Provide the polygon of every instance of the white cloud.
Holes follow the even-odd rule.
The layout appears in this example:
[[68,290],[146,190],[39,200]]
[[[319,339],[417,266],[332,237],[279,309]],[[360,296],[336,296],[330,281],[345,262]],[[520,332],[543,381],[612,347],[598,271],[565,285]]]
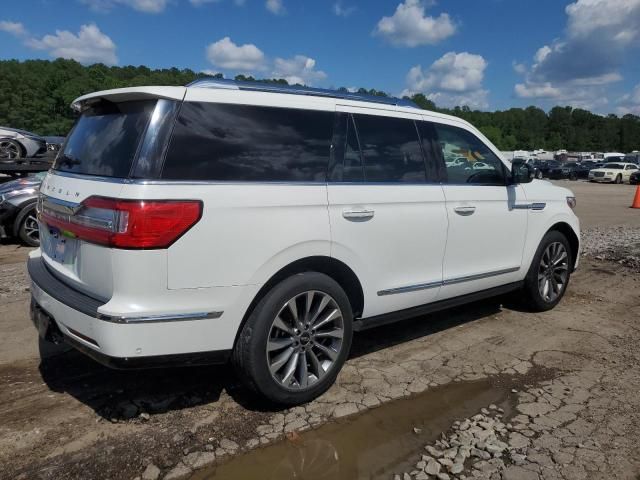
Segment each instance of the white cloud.
[[69,59],[73,59],[83,64],[96,63],[103,63],[109,65],[117,64],[116,47],[115,43],[94,24],[86,24],[81,26],[77,35],[65,30],[57,30],[55,35],[45,35],[40,39],[34,38],[30,38],[24,43],[30,48],[47,51],[51,57],[56,58],[60,57]]
[[412,67],[407,76],[407,82],[410,88],[419,91],[434,89],[458,92],[464,92],[481,88],[487,63],[482,56],[464,52],[460,53],[448,52],[432,64],[428,69],[424,70],[419,66]]
[[640,46],[640,0],[576,0],[565,8],[567,16],[567,26],[563,36],[538,49],[533,58],[533,64],[522,73],[525,81],[514,86],[515,95],[522,98],[532,98],[551,99],[568,105],[579,106],[601,106],[606,104],[606,85],[620,81],[622,77],[619,71],[630,51]]
[[395,13],[390,17],[383,17],[377,24],[374,34],[384,38],[394,45],[399,46],[415,47],[420,45],[435,44],[453,35],[456,31],[456,26],[447,13],[442,13],[438,17],[426,16],[425,11],[425,5],[419,0],[406,0],[397,6]]
[[118,5],[126,6],[138,11],[146,13],[151,13],[155,14],[163,12],[170,0],[81,0],[81,2],[89,6],[93,10],[99,12],[106,12]]
[[315,69],[316,65],[316,61],[312,58],[302,55],[297,55],[290,59],[276,58],[274,64],[273,77],[286,79],[289,84],[296,84],[311,85],[319,81],[324,80],[327,76],[325,72]]
[[512,66],[514,70],[517,74],[525,74],[527,70],[527,66],[526,65],[522,63],[517,63],[516,61],[512,61]]
[[559,98],[561,95],[561,91],[548,82],[536,84],[519,83],[515,85],[515,92],[518,97],[523,98]]
[[482,56],[465,52],[458,53],[454,52],[448,52],[436,61],[428,68],[424,69],[419,65],[411,68],[406,77],[407,88],[402,95],[411,95],[419,92],[424,94],[438,105],[446,106],[467,105],[473,108],[485,108],[489,105],[487,100],[488,92],[483,87],[484,72],[487,66],[487,62]]
[[618,101],[618,106],[616,110],[618,114],[623,115],[631,113],[631,114],[640,115],[640,82],[633,89],[630,93],[623,95]]
[[279,15],[283,14],[285,13],[285,9],[282,0],[266,0],[265,7],[267,10],[274,14]]
[[358,9],[354,6],[344,6],[341,1],[337,1],[337,2],[333,4],[332,9],[333,13],[337,16],[342,17],[348,17]]
[[0,21],[0,31],[3,31],[17,37],[25,37],[28,33],[23,24],[19,22],[4,21]]
[[208,60],[215,66],[219,68],[247,72],[265,69],[265,56],[263,52],[253,44],[236,45],[228,36],[209,45],[206,50]]

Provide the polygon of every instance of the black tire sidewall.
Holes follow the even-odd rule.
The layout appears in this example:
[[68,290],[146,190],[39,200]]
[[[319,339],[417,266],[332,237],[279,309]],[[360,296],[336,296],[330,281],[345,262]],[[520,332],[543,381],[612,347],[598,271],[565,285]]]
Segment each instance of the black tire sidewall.
[[[571,275],[573,268],[573,260],[571,245],[566,237],[563,233],[554,230],[546,233],[541,241],[535,254],[526,277],[524,287],[526,303],[529,308],[534,311],[546,311],[555,307],[563,298],[569,286]],[[549,245],[555,242],[561,242],[566,249],[569,259],[569,269],[566,284],[559,296],[554,301],[550,302],[545,301],[539,291],[538,284],[538,271],[541,259],[544,252]]]
[[[256,306],[245,324],[237,342],[233,358],[235,367],[242,380],[247,386],[266,399],[276,404],[291,406],[307,402],[319,396],[332,385],[349,354],[353,333],[353,321],[351,307],[347,296],[338,283],[328,276],[317,272],[305,272],[285,279],[266,294]],[[286,301],[308,290],[316,290],[324,292],[332,296],[342,311],[344,326],[343,344],[342,349],[330,371],[310,388],[304,391],[288,390],[278,384],[272,377],[268,367],[265,351],[269,333],[273,320]]]

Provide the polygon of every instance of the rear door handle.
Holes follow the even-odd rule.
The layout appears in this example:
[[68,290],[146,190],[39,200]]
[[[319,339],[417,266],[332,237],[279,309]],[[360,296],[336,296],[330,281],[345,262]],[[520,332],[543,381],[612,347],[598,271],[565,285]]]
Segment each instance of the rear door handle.
[[462,216],[468,216],[473,215],[477,207],[473,206],[460,206],[454,208],[455,213]]
[[374,210],[362,209],[354,209],[350,210],[345,210],[341,213],[345,219],[352,220],[366,220],[370,219],[374,217]]

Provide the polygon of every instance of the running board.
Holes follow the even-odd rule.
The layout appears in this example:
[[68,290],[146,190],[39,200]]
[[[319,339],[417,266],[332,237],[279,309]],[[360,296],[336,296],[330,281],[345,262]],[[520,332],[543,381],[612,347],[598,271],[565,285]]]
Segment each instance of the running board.
[[353,326],[354,331],[361,331],[420,316],[451,308],[508,293],[523,287],[525,281],[520,281],[460,296],[442,300],[431,303],[397,311],[366,318],[356,319]]

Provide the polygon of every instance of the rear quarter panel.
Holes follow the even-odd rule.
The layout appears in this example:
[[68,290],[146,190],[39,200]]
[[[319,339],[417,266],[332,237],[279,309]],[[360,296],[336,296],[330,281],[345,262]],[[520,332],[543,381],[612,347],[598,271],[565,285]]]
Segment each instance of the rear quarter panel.
[[225,183],[203,184],[168,184],[126,185],[121,194],[121,198],[197,199],[203,202],[202,219],[167,250],[167,285],[169,289],[182,289],[227,286],[258,285],[266,282],[275,272],[294,261],[307,256],[330,255],[330,239],[326,184],[283,184]]

